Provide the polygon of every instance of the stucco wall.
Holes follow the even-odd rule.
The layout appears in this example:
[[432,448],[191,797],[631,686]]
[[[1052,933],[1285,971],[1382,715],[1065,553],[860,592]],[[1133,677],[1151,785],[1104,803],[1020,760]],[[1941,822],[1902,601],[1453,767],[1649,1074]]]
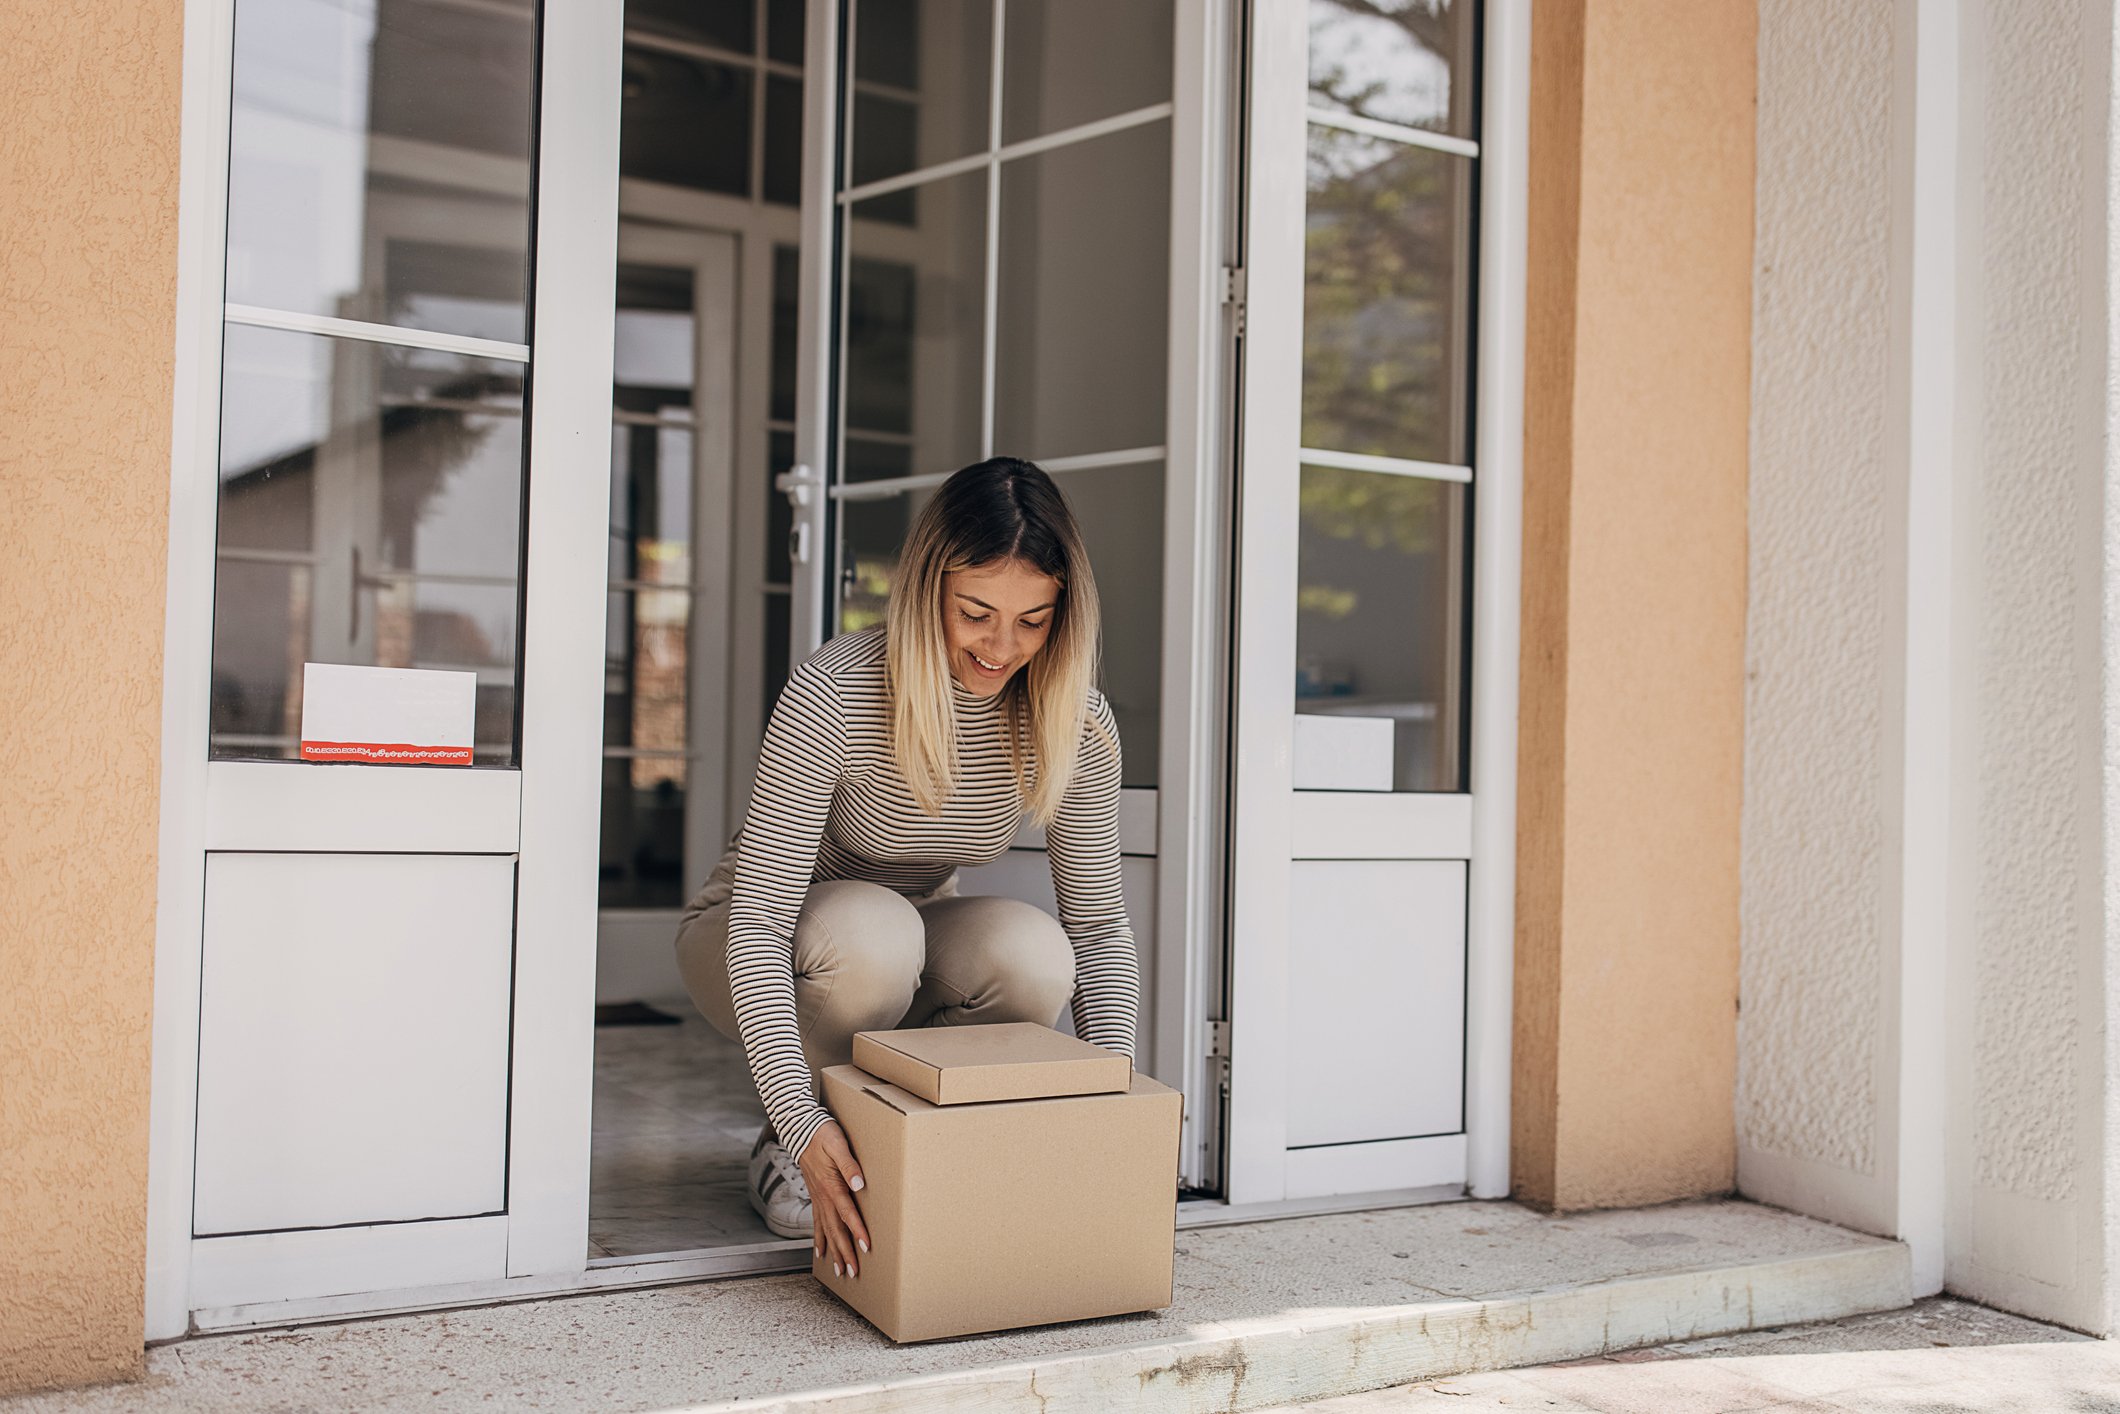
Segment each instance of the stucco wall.
[[1894,0],[1820,6],[1808,0],[1762,0],[1759,11],[1759,84],[1749,569],[1738,1109],[1740,1186],[1747,1194],[1885,1233],[1893,1227],[1892,1195],[1880,1127],[1889,1086],[1886,892],[1891,886],[1886,788],[1898,689],[1890,668],[1899,611],[1886,548],[1898,478],[1892,466],[1892,348]]
[[[2090,1331],[2111,1329],[2106,1190],[2120,1184],[2108,1160],[2110,943],[2101,780],[2105,556],[2108,434],[2120,394],[2109,383],[2111,0],[2029,0],[1932,8],[1905,0],[1827,7],[1775,0],[1762,6],[1759,199],[1740,1090],[1741,1188],[1748,1194],[1941,1249],[1920,1263],[1953,1292]],[[1923,296],[1923,327],[1955,332],[1948,458],[1911,466],[1907,430],[1912,325],[1907,242],[1916,214],[1907,159],[1925,148],[1956,185],[1955,210],[1922,208],[1924,239],[1953,238],[1955,267]],[[1898,875],[1903,788],[1918,769],[1945,786],[1950,878],[1942,887],[1943,983],[1906,994],[1941,1015],[1899,1015],[1901,971],[1933,966],[1938,939],[1896,932],[1918,886]],[[1904,685],[1910,489],[1949,503],[1951,534],[1923,551],[1948,565],[1941,603],[1921,605],[1948,642],[1949,666]],[[1943,694],[1949,750],[1902,768],[1904,743],[1911,693]],[[1896,1053],[1899,1036],[1940,1035],[1940,1111],[1897,1108],[1902,1095],[1936,1099],[1938,1077]],[[1919,23],[1953,16],[1956,49],[1918,49]],[[1912,127],[1921,83],[1943,94],[1933,126]],[[1930,1217],[1936,1152],[1943,1153],[1940,1230]]]
[[1970,605],[1965,623],[1970,713],[1958,783],[1972,820],[1959,1006],[1946,1282],[1956,1291],[2087,1329],[2105,1329],[2100,1108],[2106,1083],[2101,1044],[2106,977],[2099,854],[2101,511],[2106,492],[2105,201],[2111,6],[2071,0],[2016,0],[1981,11],[1968,33],[1979,132],[1979,227],[1968,247],[1980,292],[1965,314],[1979,353],[1971,443],[1977,466],[1968,536]]
[[1726,1190],[1734,1183],[1734,1087],[1755,65],[1753,4],[1688,0],[1543,0],[1533,9],[1518,933],[1511,1174],[1519,1196],[1563,1208],[1623,1205]]
[[181,4],[176,0],[51,0],[11,7],[0,53],[0,566],[0,914],[0,1389],[127,1376],[140,1362],[162,642],[172,369]]

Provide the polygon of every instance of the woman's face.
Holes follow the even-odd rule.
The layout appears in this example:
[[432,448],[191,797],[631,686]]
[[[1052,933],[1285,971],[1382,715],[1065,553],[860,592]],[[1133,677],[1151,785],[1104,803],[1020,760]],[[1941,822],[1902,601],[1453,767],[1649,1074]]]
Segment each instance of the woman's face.
[[996,694],[1043,646],[1049,636],[1060,592],[1059,581],[1014,558],[943,575],[943,621],[952,674],[969,691],[984,696]]

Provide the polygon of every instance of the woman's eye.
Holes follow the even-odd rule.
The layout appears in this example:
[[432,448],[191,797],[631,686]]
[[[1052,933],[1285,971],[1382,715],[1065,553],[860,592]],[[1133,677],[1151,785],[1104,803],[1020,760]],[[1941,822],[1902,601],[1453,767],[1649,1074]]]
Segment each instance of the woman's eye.
[[966,621],[974,623],[986,623],[988,615],[975,615],[960,610],[961,615]]
[[1042,629],[1046,626],[1046,621],[1032,622],[1027,620],[1023,622],[1023,627],[1028,630],[1035,631]]

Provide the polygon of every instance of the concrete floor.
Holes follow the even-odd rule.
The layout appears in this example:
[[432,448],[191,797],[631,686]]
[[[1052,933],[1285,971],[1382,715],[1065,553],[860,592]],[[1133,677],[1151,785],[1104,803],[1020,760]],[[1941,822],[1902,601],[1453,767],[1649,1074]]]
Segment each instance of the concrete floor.
[[1738,1414],[1820,1414],[1859,1410],[1864,1414],[2038,1414],[2120,1410],[2120,1346],[1949,1298],[1930,1298],[1903,1310],[1674,1344],[1528,1369],[1464,1375],[1369,1393],[1279,1407],[1279,1414],[1409,1414],[1446,1410],[1453,1414],[1546,1411],[1550,1414]]
[[191,1340],[150,1352],[144,1382],[0,1402],[6,1414],[121,1411],[374,1410],[664,1410],[760,1401],[760,1407],[860,1409],[1246,1409],[1405,1382],[1434,1371],[1511,1366],[1758,1325],[1905,1305],[1905,1248],[1747,1202],[1703,1202],[1555,1219],[1505,1202],[1462,1203],[1181,1231],[1174,1305],[1163,1312],[895,1348],[804,1275],[683,1285]]

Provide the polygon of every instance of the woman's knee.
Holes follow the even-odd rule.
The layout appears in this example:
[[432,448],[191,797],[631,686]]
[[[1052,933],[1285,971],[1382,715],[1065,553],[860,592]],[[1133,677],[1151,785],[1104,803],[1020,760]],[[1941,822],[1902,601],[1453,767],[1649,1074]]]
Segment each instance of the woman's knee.
[[972,895],[947,901],[947,915],[937,913],[946,905],[929,906],[928,975],[963,994],[987,1020],[1029,1020],[1049,1026],[1073,994],[1075,983],[1073,952],[1066,933],[1054,917],[1034,905],[1014,899]]
[[891,889],[864,881],[839,880],[813,882],[797,919],[793,964],[799,990],[818,989],[820,1003],[836,1012],[883,1015],[895,1005],[902,1009],[918,984],[925,954],[923,921],[909,901]]

